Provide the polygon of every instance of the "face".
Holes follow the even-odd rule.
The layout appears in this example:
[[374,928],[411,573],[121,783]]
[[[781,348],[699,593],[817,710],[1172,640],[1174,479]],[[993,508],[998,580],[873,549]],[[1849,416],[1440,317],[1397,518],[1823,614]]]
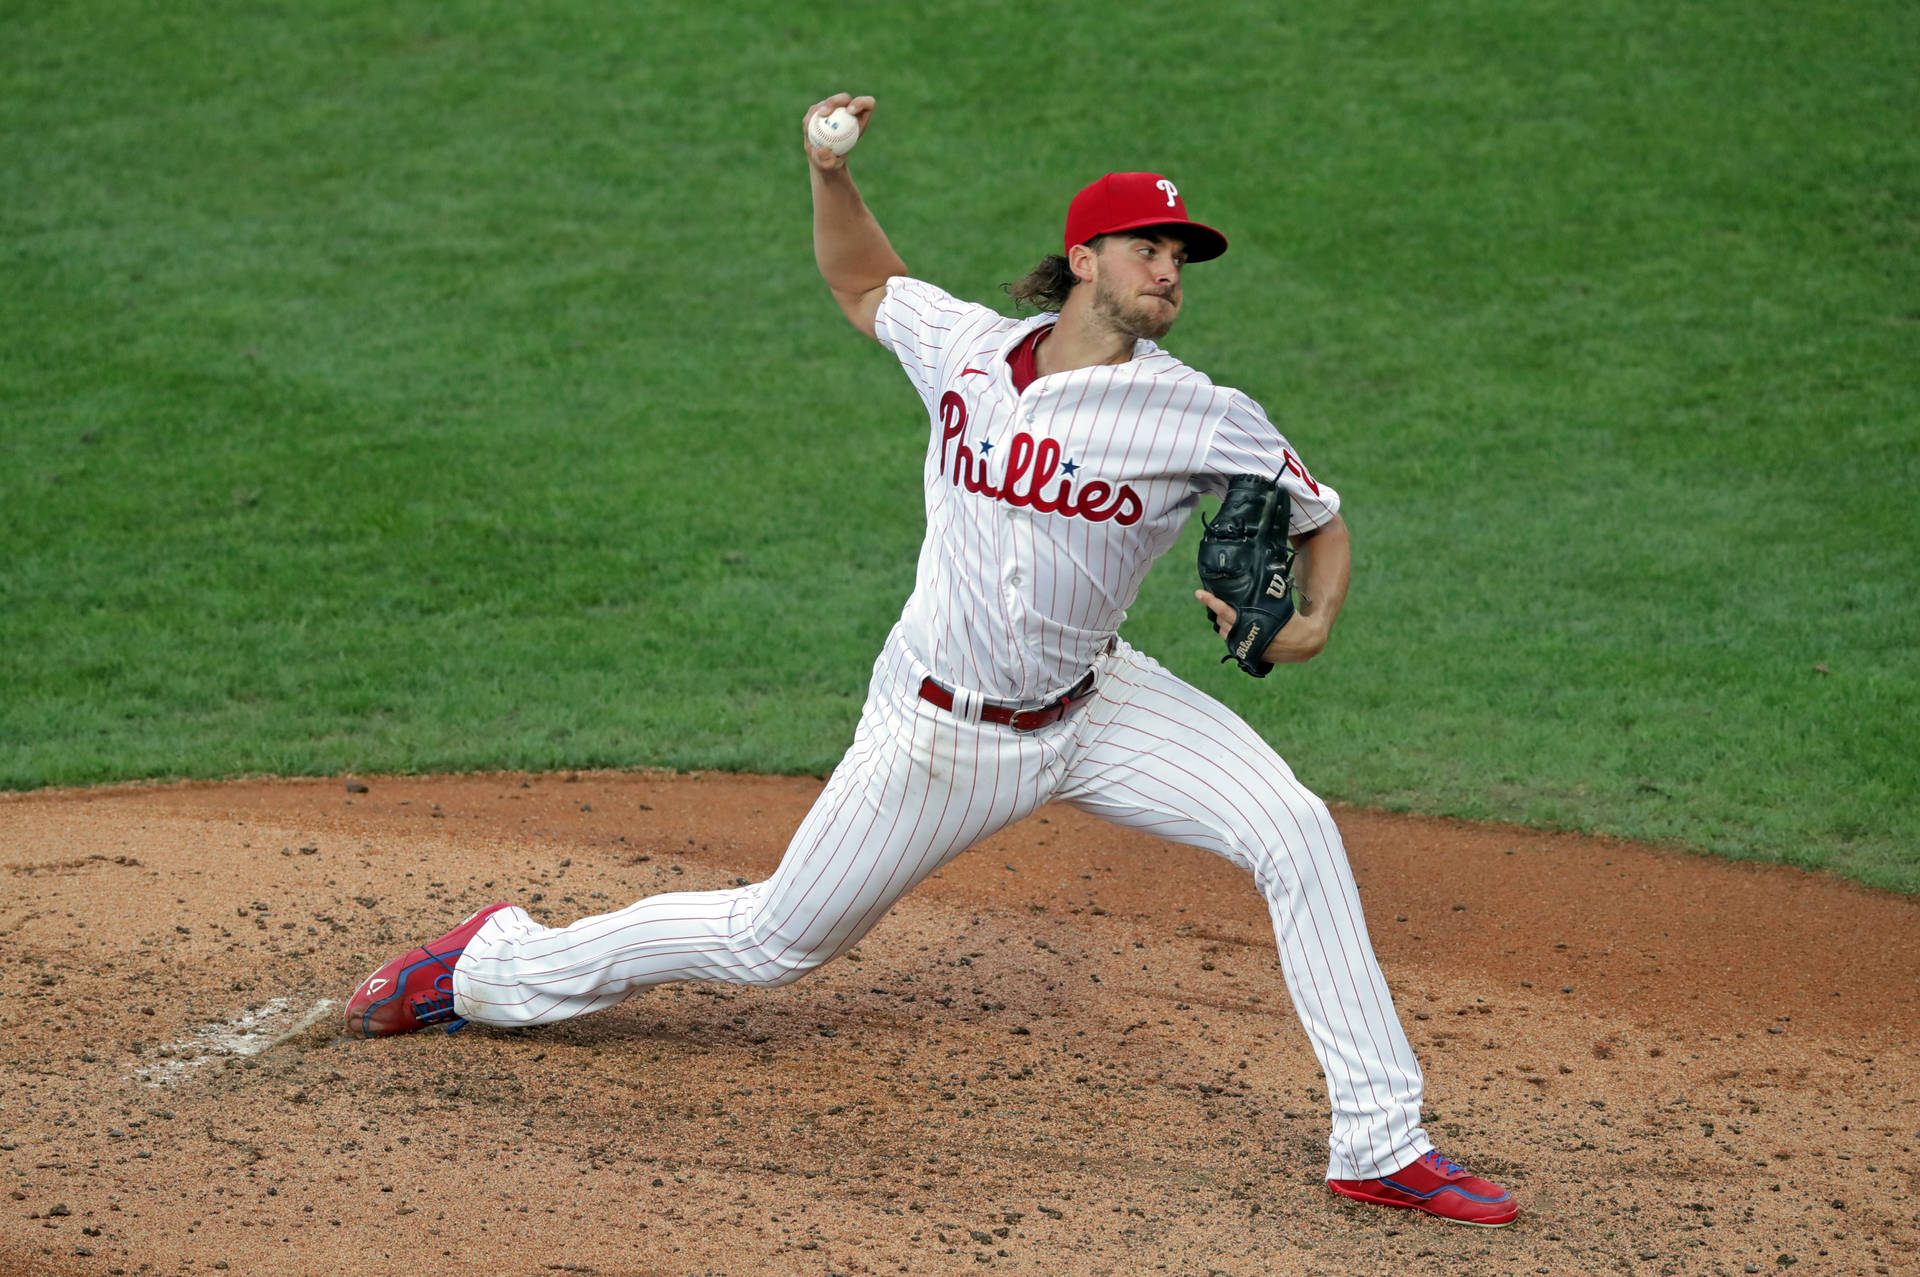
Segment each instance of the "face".
[[1180,279],[1187,252],[1181,239],[1150,231],[1139,234],[1118,234],[1103,238],[1097,247],[1086,251],[1092,286],[1091,314],[1119,333],[1130,337],[1157,340],[1167,335],[1178,316],[1182,300]]

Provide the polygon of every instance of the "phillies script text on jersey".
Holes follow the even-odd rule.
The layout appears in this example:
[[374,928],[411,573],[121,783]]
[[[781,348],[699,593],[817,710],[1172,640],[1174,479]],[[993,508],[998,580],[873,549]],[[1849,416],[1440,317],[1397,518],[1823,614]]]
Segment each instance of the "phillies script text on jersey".
[[1076,494],[1072,479],[1064,478],[1051,498],[1041,490],[1061,472],[1062,447],[1053,437],[1036,440],[1026,431],[1015,433],[1007,444],[1006,474],[997,488],[987,477],[987,464],[963,441],[953,448],[950,468],[948,448],[966,432],[967,412],[962,396],[950,389],[940,400],[940,416],[943,428],[942,468],[955,486],[1017,507],[1084,518],[1094,522],[1113,521],[1124,527],[1140,520],[1145,506],[1135,489],[1122,482],[1116,491],[1110,483],[1098,479],[1084,483]]

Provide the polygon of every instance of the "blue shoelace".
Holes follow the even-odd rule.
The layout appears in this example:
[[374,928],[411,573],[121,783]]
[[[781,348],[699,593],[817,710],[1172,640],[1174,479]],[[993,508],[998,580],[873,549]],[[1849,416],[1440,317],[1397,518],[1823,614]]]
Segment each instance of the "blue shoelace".
[[[454,1033],[467,1024],[467,1020],[458,1016],[454,1009],[454,999],[451,989],[451,973],[436,978],[433,993],[423,996],[412,1003],[412,1009],[421,1026],[445,1024],[445,1033]],[[443,988],[441,981],[447,982]]]

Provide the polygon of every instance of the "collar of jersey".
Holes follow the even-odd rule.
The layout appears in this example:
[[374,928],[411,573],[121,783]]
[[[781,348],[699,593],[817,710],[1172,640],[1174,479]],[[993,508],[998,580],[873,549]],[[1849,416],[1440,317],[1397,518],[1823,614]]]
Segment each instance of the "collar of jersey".
[[[996,351],[994,379],[997,386],[1007,395],[1016,399],[1020,397],[1013,387],[1007,356],[1012,349],[1031,332],[1040,327],[1058,322],[1058,312],[1045,312],[1016,322]],[[1164,352],[1156,343],[1148,339],[1136,339],[1135,351],[1126,365],[1111,365],[1117,368],[1134,368],[1148,357]],[[1028,386],[1029,390],[1052,377],[1061,377],[1088,371],[1097,365],[1062,373],[1040,375]]]

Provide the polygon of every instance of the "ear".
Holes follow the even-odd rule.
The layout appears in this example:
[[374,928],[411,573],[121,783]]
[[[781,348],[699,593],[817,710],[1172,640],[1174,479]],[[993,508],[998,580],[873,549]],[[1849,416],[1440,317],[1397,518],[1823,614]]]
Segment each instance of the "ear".
[[1099,252],[1093,247],[1086,244],[1079,244],[1070,249],[1067,255],[1069,265],[1076,279],[1083,282],[1091,282],[1095,276],[1095,262]]

